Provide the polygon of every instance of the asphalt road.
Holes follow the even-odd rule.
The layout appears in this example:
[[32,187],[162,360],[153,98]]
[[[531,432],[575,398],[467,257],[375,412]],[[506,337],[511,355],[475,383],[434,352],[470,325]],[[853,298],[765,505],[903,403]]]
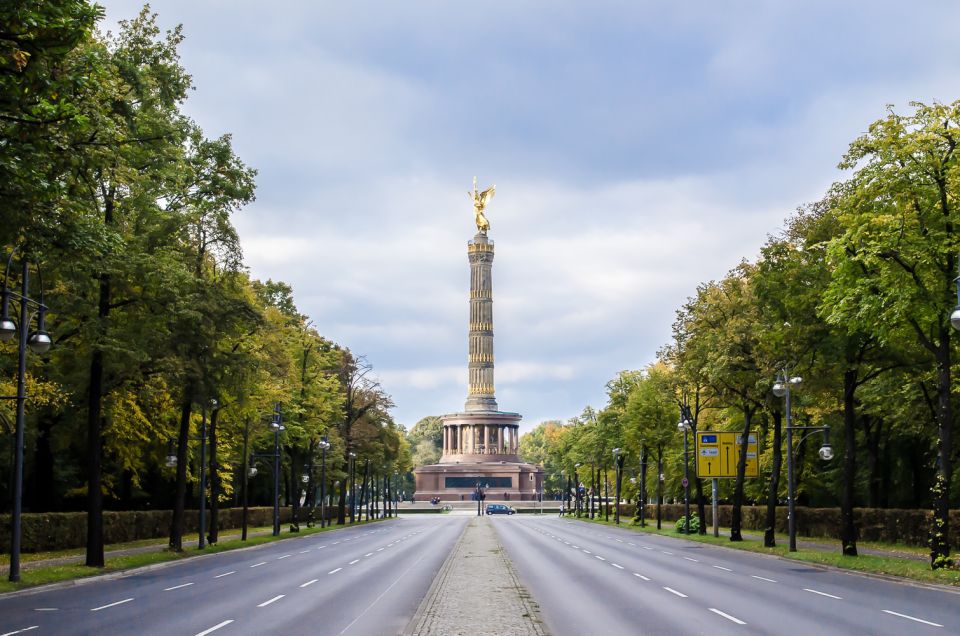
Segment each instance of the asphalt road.
[[138,635],[277,634],[333,634],[366,635],[399,633],[411,618],[469,518],[425,514],[286,540],[245,550],[227,552],[179,562],[160,568],[111,580],[96,580],[64,589],[42,591],[30,594],[0,597],[0,634]]
[[649,535],[562,518],[519,515],[493,518],[500,540],[540,609],[553,636],[601,634],[766,634],[787,635],[852,634],[889,635],[960,634],[960,591],[906,584],[823,569],[764,555],[746,553],[655,535]]

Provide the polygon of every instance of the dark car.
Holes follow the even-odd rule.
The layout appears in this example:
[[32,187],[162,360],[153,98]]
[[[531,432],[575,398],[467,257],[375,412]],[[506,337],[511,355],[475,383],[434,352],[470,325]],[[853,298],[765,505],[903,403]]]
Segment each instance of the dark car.
[[486,507],[486,514],[506,514],[511,515],[517,513],[512,507],[502,504],[488,504]]

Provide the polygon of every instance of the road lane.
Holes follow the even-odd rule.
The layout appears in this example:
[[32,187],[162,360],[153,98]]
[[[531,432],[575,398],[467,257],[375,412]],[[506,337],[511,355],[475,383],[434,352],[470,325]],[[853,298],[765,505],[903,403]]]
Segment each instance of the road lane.
[[[44,591],[28,595],[0,597],[0,634],[35,626],[31,634],[201,634],[316,633],[319,625],[324,633],[378,634],[399,632],[413,614],[449,550],[461,532],[464,520],[423,517],[407,518],[295,538],[242,551],[229,552],[192,559],[118,579],[93,581],[68,589]],[[396,579],[401,572],[405,577],[401,585]]]
[[816,633],[859,634],[902,634],[905,629],[935,633],[960,633],[960,597],[953,591],[849,575],[796,562],[663,537],[554,517],[514,517],[496,520],[502,543],[543,611],[546,622],[557,636],[598,632],[743,634],[750,633],[802,634]]

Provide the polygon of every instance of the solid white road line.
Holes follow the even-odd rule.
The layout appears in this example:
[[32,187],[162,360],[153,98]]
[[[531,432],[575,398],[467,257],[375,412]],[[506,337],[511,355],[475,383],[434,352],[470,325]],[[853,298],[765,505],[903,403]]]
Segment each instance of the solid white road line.
[[230,571],[219,575],[217,575],[213,578],[220,578],[228,576],[233,574],[237,572],[235,571]]
[[208,629],[198,633],[196,636],[206,636],[211,633],[233,622],[234,620],[230,619],[222,622]]
[[842,600],[842,597],[837,596],[823,592],[808,588],[801,588],[806,591],[823,596],[839,600]]
[[669,587],[664,586],[663,589],[678,596],[682,598],[687,598],[687,595],[684,594],[680,592]]
[[264,561],[250,566],[250,568],[255,568],[263,565],[267,563],[268,562]]
[[732,571],[730,568],[722,567],[724,566],[713,565],[714,568],[729,572],[733,572]]
[[193,581],[188,583],[186,583],[166,588],[165,587],[163,591],[170,591],[190,586],[194,585]]
[[645,581],[649,581],[651,580],[650,578],[638,573],[634,572],[634,576],[638,577]]
[[257,607],[264,607],[269,605],[283,598],[286,595],[280,594],[258,605]]
[[0,636],[12,636],[15,634],[23,633],[24,632],[33,630],[38,628],[40,626],[31,626],[29,627],[14,631],[5,633]]
[[342,568],[337,568],[333,570],[327,573],[331,575],[342,570]]
[[914,621],[928,625],[938,627],[943,627],[943,625],[922,619],[904,614],[889,610],[882,610],[882,612]]
[[615,563],[611,563],[612,566],[622,570],[624,569],[623,566],[620,565]]
[[741,625],[745,625],[745,622],[733,616],[714,608],[707,608],[711,611],[737,624]]
[[279,557],[277,557],[277,560],[281,560],[289,557],[293,555],[290,554],[287,554]]
[[126,599],[91,609],[90,611],[98,611],[119,605],[135,600],[131,597]]
[[299,586],[300,588],[304,588],[309,586],[318,581],[318,579],[313,579],[304,583]]
[[772,579],[767,578],[755,575],[751,575],[751,577],[760,580],[767,581],[765,582],[777,583],[777,581]]

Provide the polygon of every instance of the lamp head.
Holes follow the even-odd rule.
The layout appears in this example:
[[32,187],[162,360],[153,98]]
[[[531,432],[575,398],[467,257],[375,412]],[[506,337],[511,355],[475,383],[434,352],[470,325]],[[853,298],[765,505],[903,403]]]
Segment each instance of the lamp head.
[[248,475],[251,477],[255,477],[257,475],[258,471],[257,467],[255,466],[250,466],[248,471]]
[[165,459],[165,463],[168,468],[174,468],[177,464],[177,457],[174,453],[169,453]]
[[777,397],[783,397],[786,395],[787,389],[786,385],[783,380],[781,376],[778,376],[777,381],[773,384],[772,390],[773,394]]
[[31,333],[28,338],[28,345],[32,351],[38,354],[43,354],[49,351],[52,344],[52,340],[47,332],[42,330],[38,330]]
[[828,444],[823,444],[819,450],[819,455],[821,459],[825,461],[829,461],[833,459],[834,453],[832,447]]
[[621,448],[617,447],[619,448],[614,448],[612,451],[613,456],[618,458],[621,453]]
[[305,484],[309,482],[309,475],[308,473],[304,473],[301,477],[301,481]]
[[9,290],[4,287],[0,294],[3,294],[0,298],[0,303],[2,303],[2,307],[0,307],[0,341],[6,342],[12,339],[16,333],[16,324],[9,318]]
[[951,324],[955,330],[960,331],[960,303],[955,308],[950,315],[949,319]]

